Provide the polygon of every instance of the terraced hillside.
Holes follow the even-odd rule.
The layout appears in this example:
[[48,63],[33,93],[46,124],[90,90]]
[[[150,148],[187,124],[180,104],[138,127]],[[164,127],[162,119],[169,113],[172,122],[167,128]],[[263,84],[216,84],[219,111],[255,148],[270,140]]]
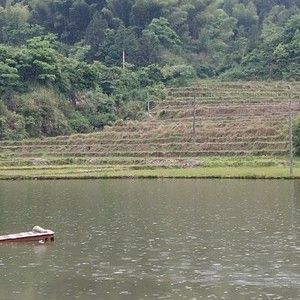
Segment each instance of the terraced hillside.
[[294,118],[300,114],[300,83],[289,84],[281,82],[255,82],[227,83],[210,81],[212,82],[199,82],[190,87],[184,88],[172,88],[167,90],[165,99],[151,104],[150,114],[141,122],[121,121],[99,133],[42,139],[38,140],[12,141],[0,141],[0,166],[59,165],[72,163],[95,166],[104,170],[152,167],[191,167],[199,165],[202,157],[229,156],[285,156],[288,152],[288,127],[289,101],[292,97],[292,109]]

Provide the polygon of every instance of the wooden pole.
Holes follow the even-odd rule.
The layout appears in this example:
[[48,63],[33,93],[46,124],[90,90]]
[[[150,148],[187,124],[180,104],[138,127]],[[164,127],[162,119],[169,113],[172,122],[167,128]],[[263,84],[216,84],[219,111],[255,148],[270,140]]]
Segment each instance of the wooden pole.
[[126,59],[125,56],[125,51],[123,48],[122,59],[122,66],[124,70],[125,68]]
[[149,116],[150,114],[150,103],[151,101],[149,96],[149,92],[147,90],[146,98],[147,96],[147,112]]
[[[290,176],[293,176],[293,163],[294,165],[293,156],[293,131],[292,108],[292,101],[290,92],[289,93],[289,162],[290,172]],[[290,86],[289,89],[290,90]]]
[[193,103],[193,139],[195,143],[196,135],[196,100],[194,96]]

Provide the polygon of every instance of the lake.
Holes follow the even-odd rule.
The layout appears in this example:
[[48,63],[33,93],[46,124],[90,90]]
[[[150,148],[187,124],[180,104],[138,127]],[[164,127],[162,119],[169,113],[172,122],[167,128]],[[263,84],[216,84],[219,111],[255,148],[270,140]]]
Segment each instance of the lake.
[[230,300],[243,299],[300,299],[300,181],[229,180],[127,180],[63,181],[32,181],[0,182],[0,234],[13,233],[30,230],[35,224],[56,231],[54,243],[48,245],[30,244],[20,244],[0,245],[0,299],[6,300],[125,299],[226,299]]

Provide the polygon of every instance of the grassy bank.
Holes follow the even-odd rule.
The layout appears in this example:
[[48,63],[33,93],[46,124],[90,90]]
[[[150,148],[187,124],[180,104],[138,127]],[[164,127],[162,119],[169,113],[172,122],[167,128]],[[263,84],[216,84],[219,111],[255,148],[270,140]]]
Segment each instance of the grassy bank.
[[15,166],[0,166],[0,179],[4,180],[33,179],[87,179],[110,178],[222,178],[277,179],[300,178],[300,162],[298,158],[295,162],[294,177],[290,177],[286,158],[279,157],[275,158],[256,158],[252,157],[240,158],[224,158],[210,157],[208,158],[197,159],[198,165],[194,167],[166,167],[145,165],[143,166],[134,164],[134,159],[130,165],[130,160],[125,164],[117,164],[118,161],[111,160],[106,162],[114,162],[114,164],[89,164],[85,163],[79,164],[52,165],[34,166]]

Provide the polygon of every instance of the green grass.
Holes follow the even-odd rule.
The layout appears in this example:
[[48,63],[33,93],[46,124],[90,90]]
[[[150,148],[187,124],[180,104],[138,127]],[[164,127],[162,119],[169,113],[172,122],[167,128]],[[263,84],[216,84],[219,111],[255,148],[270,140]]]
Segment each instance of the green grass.
[[[144,177],[171,178],[286,178],[290,177],[288,168],[278,167],[212,167],[201,168],[185,169],[166,169],[144,170],[127,171],[107,172],[104,177],[136,177],[140,178]],[[300,168],[297,168],[294,175],[300,178]]]
[[91,170],[89,169],[75,168],[71,170],[63,169],[46,169],[38,171],[36,170],[20,170],[12,172],[10,171],[1,172],[0,179],[12,180],[23,179],[83,179],[118,178],[232,178],[265,179],[275,179],[300,178],[300,168],[296,169],[292,178],[289,174],[289,172],[286,168],[274,167],[265,168],[257,167],[220,168],[222,167],[215,168],[211,167],[212,168],[174,169],[168,169],[138,170],[96,169]]
[[192,160],[199,161],[203,167],[226,167],[249,166],[258,167],[279,166],[283,166],[287,164],[287,158],[279,156],[232,156],[228,157],[224,156],[214,156],[178,158],[173,158],[153,157],[149,158],[145,157],[97,157],[57,157],[45,156],[40,159],[36,159],[23,157],[16,157],[0,159],[0,170],[4,169],[23,168],[27,167],[30,168],[45,168],[67,166],[74,167],[84,165],[92,166],[97,165],[151,165],[151,162],[158,160],[167,160],[165,161],[176,159],[180,161]]
[[41,166],[20,166],[0,167],[0,179],[86,179],[109,178],[252,178],[270,178],[300,178],[300,159],[295,160],[294,177],[289,176],[289,170],[286,159],[281,157],[275,158],[236,157],[234,158],[227,157],[223,158],[217,157],[210,157],[208,158],[198,159],[202,165],[194,168],[179,168],[155,167],[150,165],[134,164],[103,164],[99,165],[85,164]]

